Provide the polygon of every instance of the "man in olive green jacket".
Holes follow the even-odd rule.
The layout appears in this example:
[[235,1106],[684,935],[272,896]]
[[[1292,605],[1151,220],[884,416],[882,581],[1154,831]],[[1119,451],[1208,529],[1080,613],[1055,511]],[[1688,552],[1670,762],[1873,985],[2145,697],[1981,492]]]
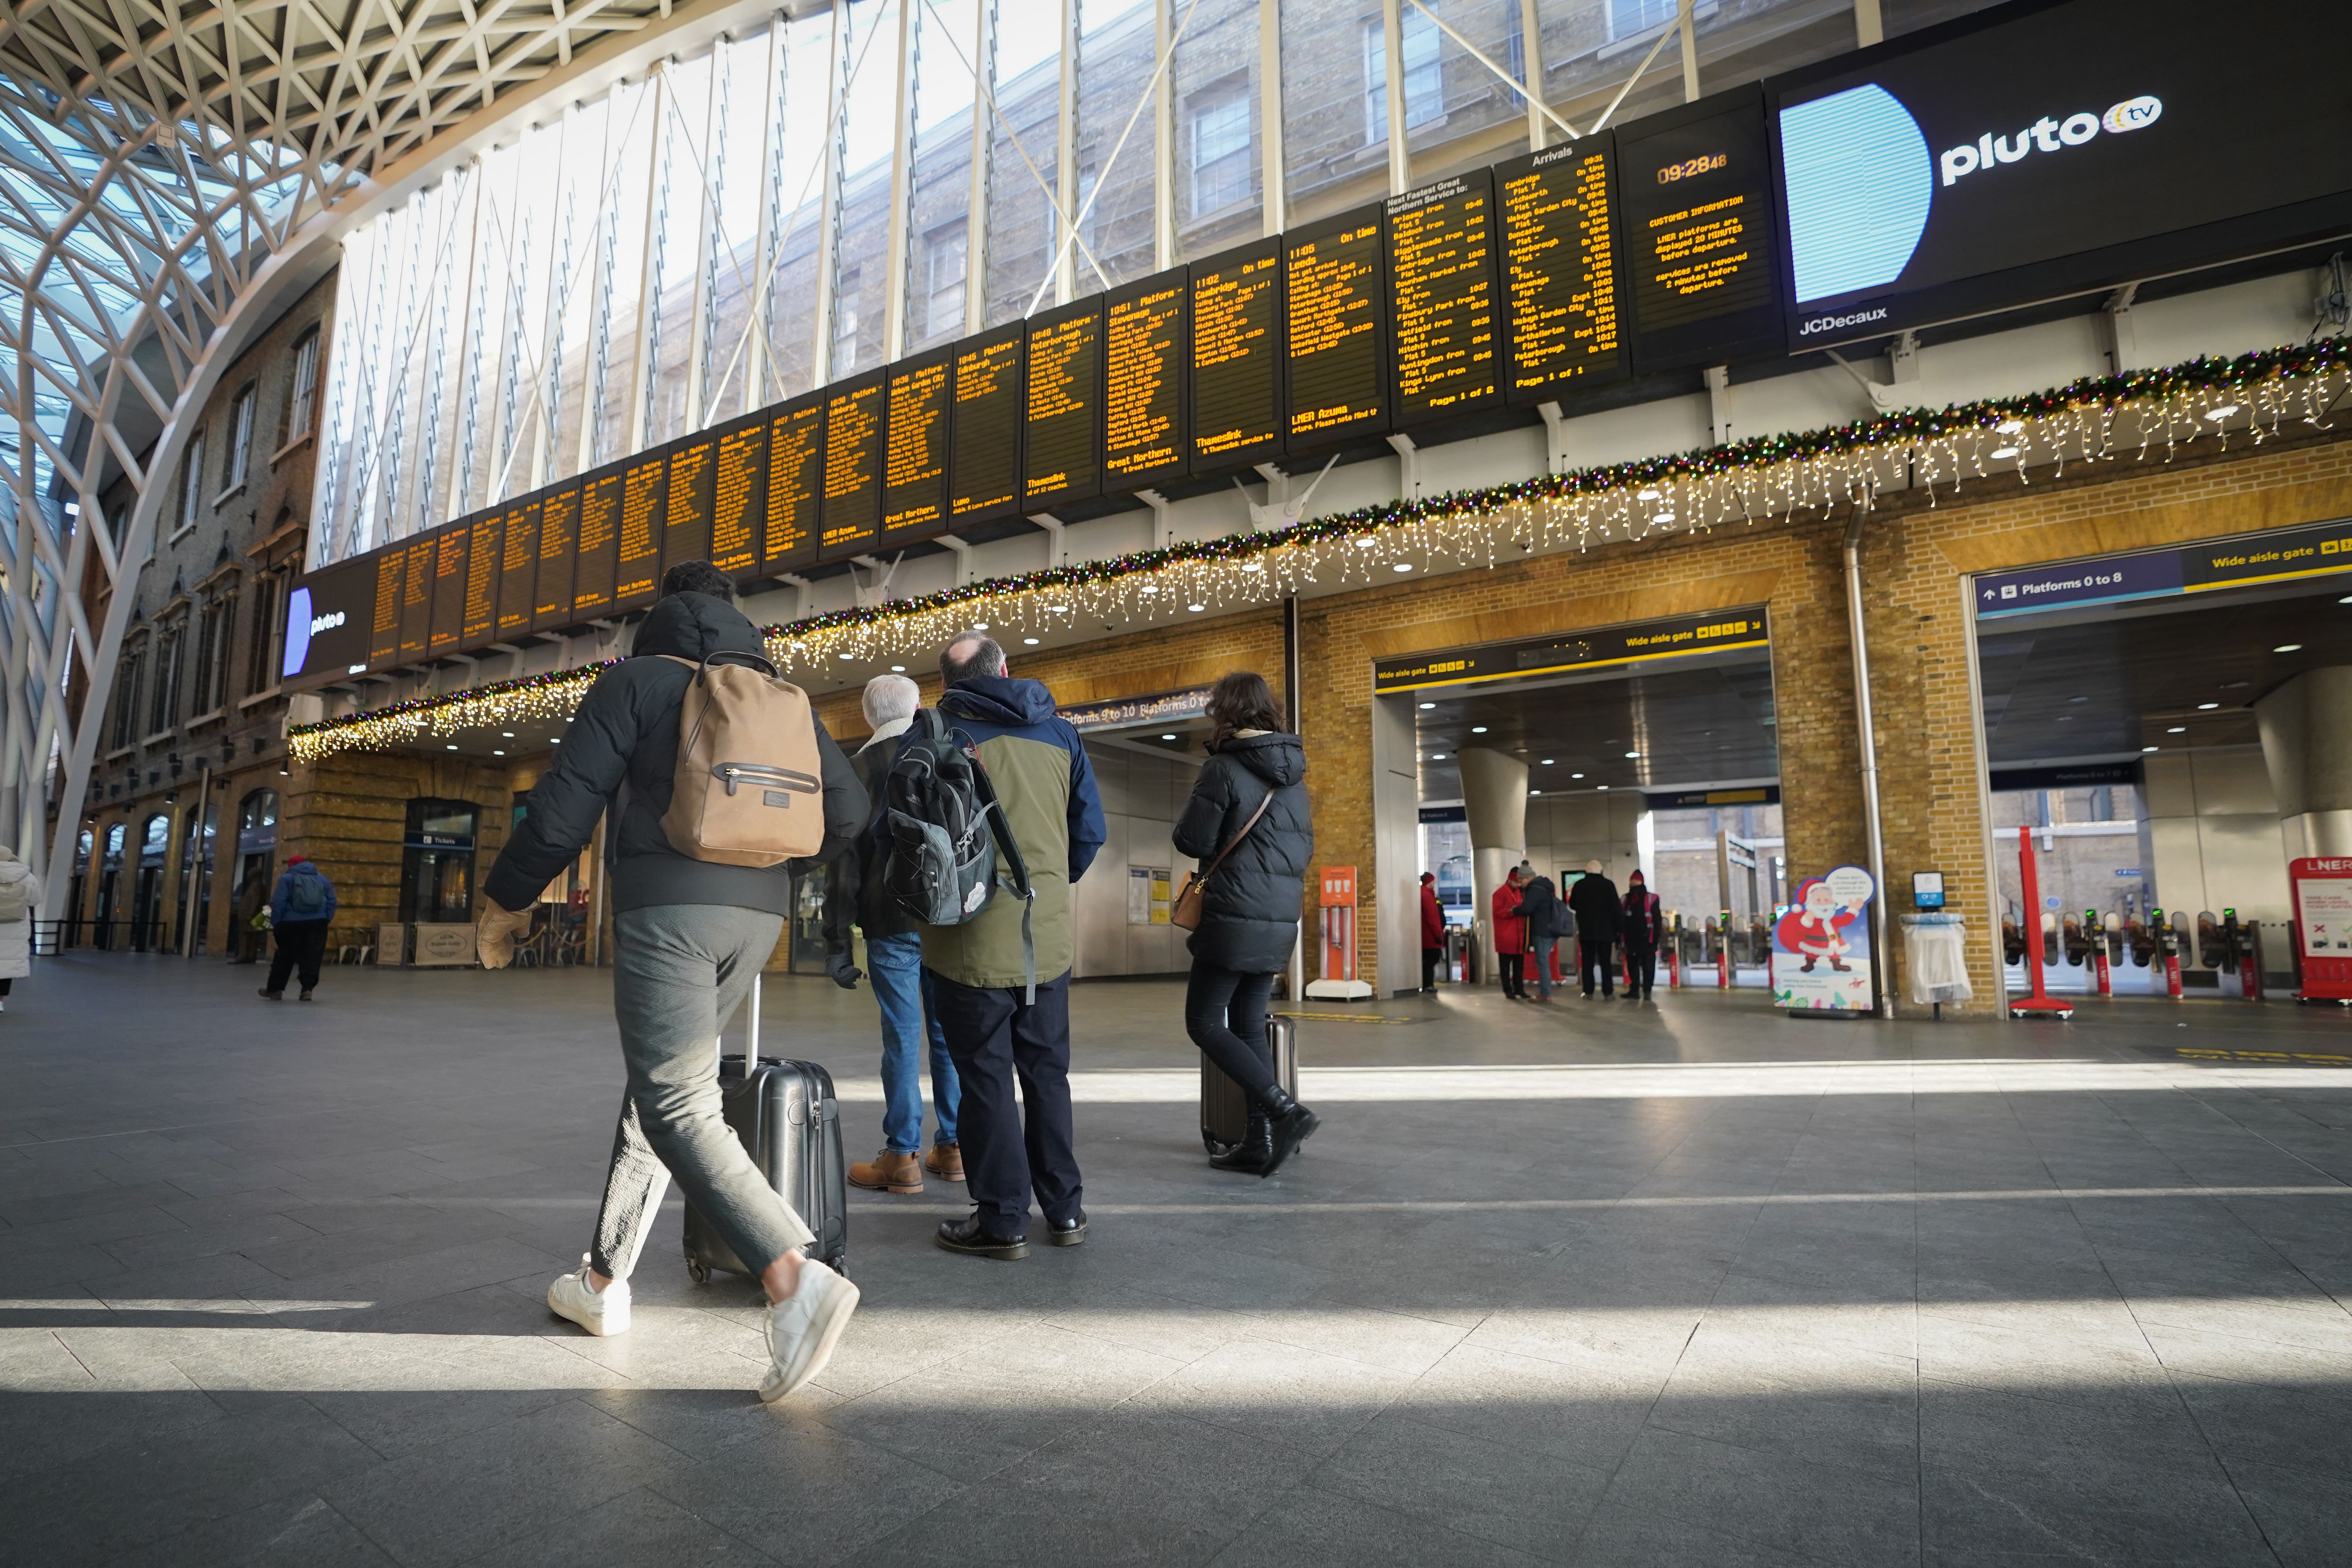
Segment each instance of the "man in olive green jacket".
[[[961,1087],[959,1130],[973,1215],[940,1226],[938,1244],[950,1250],[1004,1259],[1024,1257],[1033,1190],[1054,1245],[1077,1245],[1087,1234],[1068,1086],[1068,985],[1074,949],[1069,892],[1108,837],[1103,811],[1083,744],[1042,683],[1008,678],[1002,647],[983,635],[970,631],[950,641],[940,660],[946,686],[939,710],[987,771],[1035,891],[1030,919],[1037,984],[1028,999],[1021,900],[1001,890],[973,921],[957,926],[921,926],[923,963]],[[1026,1136],[1013,1094],[1017,1074],[1027,1115]]]

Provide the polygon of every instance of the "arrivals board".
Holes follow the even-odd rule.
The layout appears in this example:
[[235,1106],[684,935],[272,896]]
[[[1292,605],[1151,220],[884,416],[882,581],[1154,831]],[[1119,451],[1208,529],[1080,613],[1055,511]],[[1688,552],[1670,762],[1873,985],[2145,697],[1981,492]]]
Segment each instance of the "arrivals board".
[[381,549],[373,553],[376,586],[370,621],[370,635],[366,661],[371,668],[383,668],[398,663],[401,602],[404,574],[405,551],[397,546]]
[[289,594],[279,679],[289,684],[314,685],[366,669],[372,616],[376,600],[376,560],[363,555],[308,574]]
[[1508,331],[1505,395],[1512,403],[1529,406],[1629,374],[1619,320],[1615,233],[1612,217],[1613,140],[1605,134],[1533,153],[1496,167],[1503,286]]
[[1400,422],[1422,421],[1490,406],[1500,401],[1503,311],[1499,308],[1494,219],[1494,183],[1488,171],[1478,170],[1394,196],[1385,204],[1387,266],[1394,338],[1392,363],[1394,417]]
[[573,582],[573,612],[575,620],[599,619],[612,613],[616,584],[621,512],[625,482],[625,473],[607,469],[586,480],[583,486]]
[[1102,389],[1102,299],[1098,296],[1028,319],[1024,427],[1025,442],[1022,510],[1032,513],[1063,502],[1094,498],[1101,489]]
[[535,610],[533,595],[540,530],[544,502],[535,497],[513,503],[506,509],[498,599],[497,630],[501,640],[526,634],[531,627]]
[[465,596],[462,612],[461,642],[465,647],[479,647],[496,640],[499,580],[501,560],[502,514],[496,510],[479,514],[467,526],[469,537]]
[[670,564],[709,558],[717,479],[718,434],[714,429],[679,441],[670,447],[666,513],[663,531],[662,560]]
[[825,396],[815,392],[785,405],[770,416],[767,475],[766,530],[761,569],[766,574],[793,571],[815,562],[818,548],[825,451]]
[[2352,226],[2352,92],[2293,82],[2294,63],[2318,40],[2339,36],[2347,14],[2339,0],[2272,0],[2220,13],[2189,0],[2078,0],[2059,6],[2005,6],[1770,82],[1789,260],[1785,347],[1797,352],[2066,296],[2341,235]]
[[625,468],[619,523],[614,610],[625,611],[650,604],[658,595],[667,468],[666,456],[658,451],[634,458]]
[[579,557],[578,540],[583,486],[573,483],[546,491],[540,528],[537,573],[533,595],[533,628],[539,630],[559,629],[575,623],[575,567]]
[[1284,236],[1288,448],[1291,452],[1385,433],[1389,427],[1387,291],[1381,257],[1383,226],[1380,208],[1352,212]]
[[1198,470],[1239,468],[1280,456],[1284,450],[1282,291],[1282,241],[1270,236],[1193,266],[1191,274],[1191,430],[1192,466]]
[[1761,90],[1751,85],[1629,123],[1616,133],[1619,227],[1624,268],[1630,275],[1632,359],[1636,374],[1706,364],[1777,349],[1783,334],[1778,263],[1779,245]]
[[720,570],[738,579],[757,575],[761,566],[763,514],[766,503],[768,416],[758,413],[724,428],[719,434],[709,559]]
[[398,652],[397,657],[404,664],[425,658],[430,643],[436,549],[431,534],[414,539],[404,547],[405,553]]
[[879,547],[890,550],[936,535],[947,529],[950,447],[953,349],[942,348],[897,363],[887,370],[887,436]]
[[827,399],[824,462],[821,561],[836,561],[867,552],[873,547],[880,523],[882,479],[886,458],[886,374],[878,369],[835,388]]
[[949,513],[951,528],[1016,515],[1020,511],[1026,325],[1016,321],[960,342],[955,348]]
[[432,630],[428,652],[434,658],[458,649],[462,645],[471,528],[463,521],[436,531],[433,586]]
[[1190,468],[1185,421],[1190,356],[1187,268],[1178,268],[1116,289],[1107,298],[1104,329],[1104,483],[1108,489],[1121,489],[1148,486],[1184,475]]

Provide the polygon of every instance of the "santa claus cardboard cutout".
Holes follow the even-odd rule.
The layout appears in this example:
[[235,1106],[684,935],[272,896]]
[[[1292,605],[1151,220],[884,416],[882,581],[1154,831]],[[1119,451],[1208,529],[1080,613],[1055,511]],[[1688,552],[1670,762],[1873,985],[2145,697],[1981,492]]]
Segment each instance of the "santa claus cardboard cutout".
[[1772,984],[1776,1004],[1796,1011],[1870,1012],[1876,1007],[1866,910],[1875,889],[1872,877],[1862,868],[1844,865],[1823,876],[1804,879],[1794,890],[1794,901],[1773,928]]

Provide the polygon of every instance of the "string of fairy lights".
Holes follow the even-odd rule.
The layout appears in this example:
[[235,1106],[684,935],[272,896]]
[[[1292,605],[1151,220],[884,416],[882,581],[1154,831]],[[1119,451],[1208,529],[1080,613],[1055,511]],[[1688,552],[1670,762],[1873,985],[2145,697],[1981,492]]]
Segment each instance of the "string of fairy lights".
[[[1316,518],[1279,531],[1241,533],[1008,577],[762,628],[770,655],[787,674],[933,650],[964,628],[1042,637],[1085,624],[1145,626],[1273,603],[1304,591],[1389,582],[1438,568],[1500,564],[1532,554],[1780,521],[1836,506],[1866,505],[1892,488],[1923,490],[1933,500],[1998,475],[2029,484],[2032,470],[2164,459],[2196,443],[2271,440],[2290,423],[2324,426],[2329,408],[2352,387],[2352,343],[2333,337],[2229,359],[2203,357],[2168,367],[2091,378],[2032,395],[1886,414],[1855,424],[1555,474]],[[568,715],[609,660],[415,699],[290,730],[292,760],[308,763],[341,751],[394,749],[459,732]]]

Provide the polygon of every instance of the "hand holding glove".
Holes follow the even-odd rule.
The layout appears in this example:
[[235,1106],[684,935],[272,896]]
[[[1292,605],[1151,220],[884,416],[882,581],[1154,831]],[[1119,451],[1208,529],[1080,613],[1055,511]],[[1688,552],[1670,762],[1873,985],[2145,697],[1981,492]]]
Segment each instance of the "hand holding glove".
[[527,930],[531,921],[531,911],[514,912],[505,910],[494,902],[486,900],[477,932],[478,953],[483,967],[492,970],[502,969],[512,963],[515,935]]
[[828,952],[826,960],[826,973],[835,984],[845,989],[855,989],[863,973],[854,965],[849,952]]

